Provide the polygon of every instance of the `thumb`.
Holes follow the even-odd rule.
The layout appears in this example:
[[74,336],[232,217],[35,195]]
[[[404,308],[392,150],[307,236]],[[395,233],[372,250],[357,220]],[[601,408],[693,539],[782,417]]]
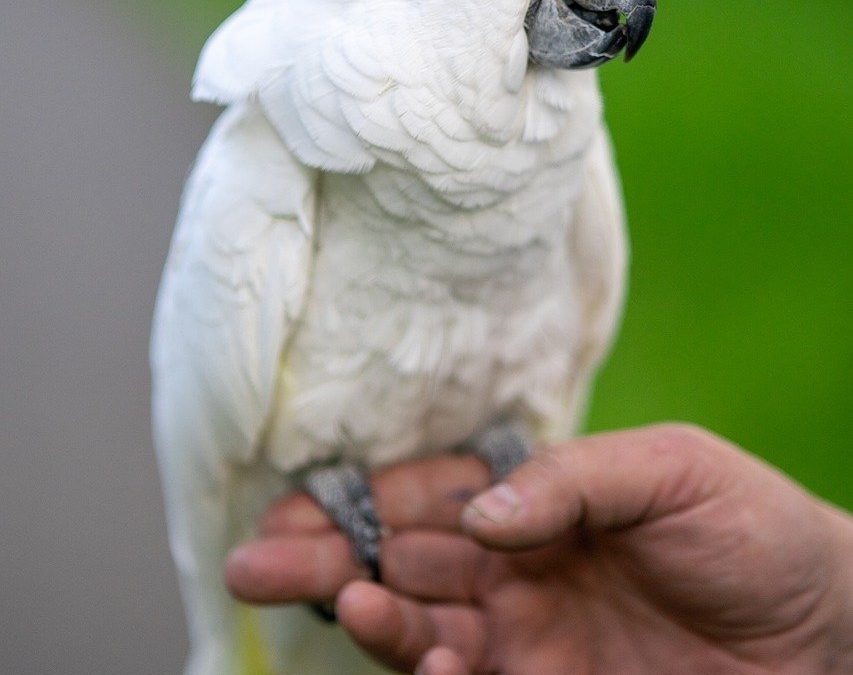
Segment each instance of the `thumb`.
[[482,493],[469,503],[462,515],[462,528],[484,543],[496,548],[519,549],[546,545],[576,526],[599,530],[628,527],[660,518],[665,515],[692,507],[719,493],[727,478],[737,473],[732,466],[741,456],[729,445],[706,431],[685,425],[662,425],[587,437],[537,453],[503,482]]

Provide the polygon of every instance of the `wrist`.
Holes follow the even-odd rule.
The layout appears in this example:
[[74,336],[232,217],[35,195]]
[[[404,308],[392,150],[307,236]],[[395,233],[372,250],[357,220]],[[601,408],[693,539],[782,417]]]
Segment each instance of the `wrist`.
[[831,567],[833,580],[828,599],[833,608],[827,628],[828,646],[826,673],[853,673],[853,518],[847,513],[827,505],[832,531],[832,550]]

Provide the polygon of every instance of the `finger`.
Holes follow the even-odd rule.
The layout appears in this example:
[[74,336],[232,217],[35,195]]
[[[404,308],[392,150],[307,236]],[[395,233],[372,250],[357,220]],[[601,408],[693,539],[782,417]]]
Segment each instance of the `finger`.
[[[460,516],[465,505],[472,497],[489,485],[489,473],[482,461],[470,456],[444,456],[442,457],[394,466],[375,475],[372,482],[376,510],[384,525],[392,529],[403,529],[413,527],[429,527],[443,529],[458,529]],[[305,493],[298,493],[283,498],[273,503],[262,518],[260,527],[263,534],[317,533],[331,531],[334,526],[322,509]]]
[[415,671],[415,675],[469,675],[470,672],[462,659],[453,650],[443,647],[438,647],[428,652]]
[[[278,535],[245,543],[233,551],[226,564],[226,580],[231,593],[243,601],[263,604],[280,602],[323,602],[331,600],[350,581],[367,576],[368,572],[355,561],[350,544],[337,532],[314,534]],[[409,531],[384,539],[380,548],[384,584],[404,594],[431,601],[469,602],[479,595],[481,571],[484,565],[485,550],[465,535],[431,531]]]
[[674,512],[696,506],[719,492],[728,475],[726,467],[735,453],[726,444],[705,432],[681,425],[668,425],[589,437],[540,452],[500,484],[479,496],[466,507],[462,520],[464,528],[484,543],[500,548],[516,549],[546,544],[575,526],[599,529],[622,528],[657,519]]
[[422,461],[394,466],[379,473],[374,477],[373,486],[377,512],[385,524],[396,529],[423,527],[458,530],[462,510],[471,498],[491,483],[489,470],[482,461],[472,456],[443,456]]
[[462,605],[425,605],[392,593],[383,587],[368,582],[354,582],[346,587],[338,597],[336,611],[339,621],[358,644],[376,658],[392,668],[412,671],[428,651],[439,645],[450,648],[469,666],[474,667],[482,657],[485,635],[483,617],[477,609]]
[[331,532],[335,529],[335,525],[323,509],[308,494],[300,492],[278,500],[271,505],[262,517],[258,527],[262,535],[292,534],[314,534]]
[[424,600],[444,602],[470,602],[480,597],[486,582],[486,564],[488,553],[468,536],[436,531],[413,531],[398,534],[384,541],[382,545],[382,582],[391,588],[406,595]]
[[333,598],[348,581],[369,576],[367,571],[356,564],[350,551],[350,545],[342,535],[331,533],[326,535],[279,537],[262,539],[249,542],[238,547],[230,554],[226,563],[226,582],[231,593],[240,600],[256,604],[296,602],[325,602]]

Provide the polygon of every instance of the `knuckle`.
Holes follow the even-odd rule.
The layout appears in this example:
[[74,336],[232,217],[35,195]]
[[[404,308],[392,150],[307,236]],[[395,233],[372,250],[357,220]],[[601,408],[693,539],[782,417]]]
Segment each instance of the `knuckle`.
[[680,455],[702,449],[712,444],[714,437],[705,429],[697,425],[686,422],[669,422],[650,427],[649,431],[653,436],[653,447],[663,453]]
[[712,461],[711,455],[708,451],[712,446],[710,434],[702,428],[692,424],[679,422],[661,424],[647,430],[650,435],[647,446],[650,461],[668,468],[668,471],[675,475],[689,476],[696,471],[705,472],[708,468],[708,463]]
[[534,475],[540,480],[546,483],[554,483],[559,481],[561,476],[567,474],[569,461],[567,452],[564,448],[554,447],[544,448],[541,452],[534,453],[529,463]]
[[652,435],[648,448],[652,460],[666,465],[671,475],[680,477],[681,483],[690,484],[698,480],[707,486],[711,485],[710,476],[719,475],[726,463],[726,458],[730,450],[727,443],[702,427],[689,423],[677,422],[658,425],[649,429]]

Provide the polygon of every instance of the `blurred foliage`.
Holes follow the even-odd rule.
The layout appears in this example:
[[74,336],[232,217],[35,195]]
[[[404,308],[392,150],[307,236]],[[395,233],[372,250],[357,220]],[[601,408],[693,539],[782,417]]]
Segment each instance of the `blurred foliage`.
[[[599,381],[590,418],[590,429],[624,427],[668,419],[690,420],[708,427],[761,455],[825,497],[853,508],[853,349],[851,345],[853,282],[853,197],[851,161],[853,154],[851,45],[842,0],[819,0],[809,3],[781,0],[769,8],[757,3],[663,2],[651,39],[633,64],[611,63],[602,70],[608,117],[617,149],[627,199],[633,245],[632,285],[623,329],[611,359]],[[228,0],[150,1],[144,10],[152,33],[186,76],[204,38],[239,2]]]

